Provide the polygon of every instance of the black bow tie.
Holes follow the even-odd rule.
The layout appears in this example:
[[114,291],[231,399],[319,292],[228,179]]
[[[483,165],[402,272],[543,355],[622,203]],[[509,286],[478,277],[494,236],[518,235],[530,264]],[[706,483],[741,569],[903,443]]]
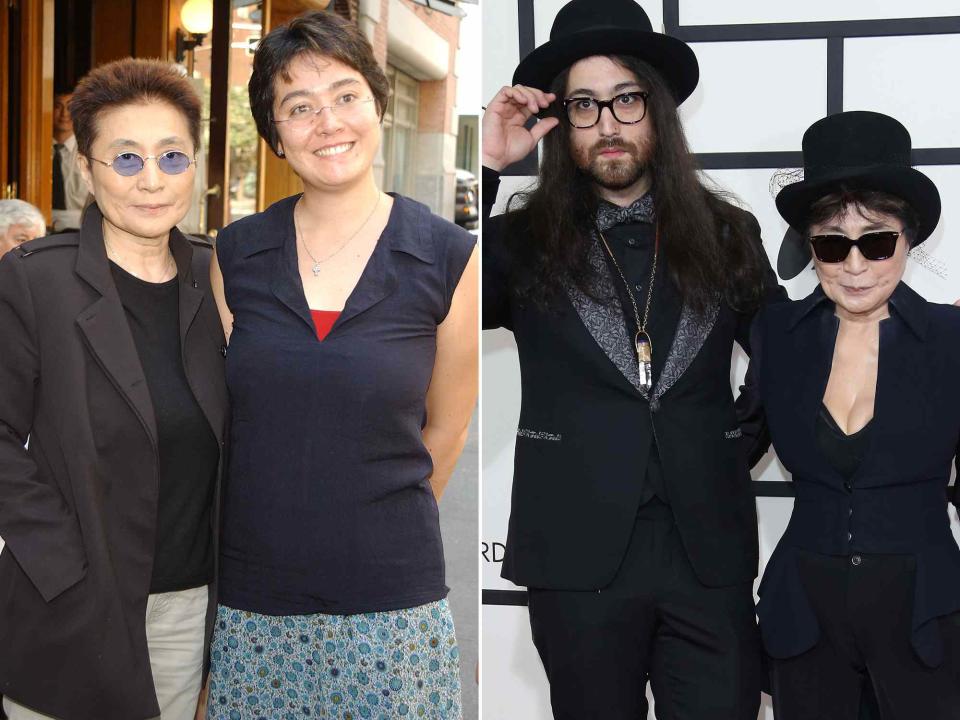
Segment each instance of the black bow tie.
[[605,231],[617,225],[641,222],[653,223],[655,218],[654,209],[654,201],[652,193],[647,193],[627,207],[621,207],[605,201],[601,201],[597,210],[596,221],[597,226],[600,231]]

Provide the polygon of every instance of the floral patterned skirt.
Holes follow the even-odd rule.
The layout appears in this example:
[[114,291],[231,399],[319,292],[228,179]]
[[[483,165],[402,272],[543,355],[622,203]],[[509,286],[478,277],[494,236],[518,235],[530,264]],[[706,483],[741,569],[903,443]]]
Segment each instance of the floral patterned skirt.
[[458,651],[451,614],[446,599],[404,610],[352,615],[327,615],[267,616],[219,605],[211,649],[210,685],[207,720],[297,720],[317,718],[392,720],[396,718],[458,720],[462,718]]

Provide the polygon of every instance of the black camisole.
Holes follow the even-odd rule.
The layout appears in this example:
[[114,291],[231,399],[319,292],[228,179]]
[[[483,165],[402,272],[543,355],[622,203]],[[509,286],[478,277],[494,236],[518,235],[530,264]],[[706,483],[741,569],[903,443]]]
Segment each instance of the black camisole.
[[870,435],[869,431],[873,423],[872,419],[861,429],[850,435],[845,434],[836,422],[825,405],[821,404],[816,430],[817,441],[821,450],[829,462],[845,479],[849,480],[854,474],[860,465],[865,453]]

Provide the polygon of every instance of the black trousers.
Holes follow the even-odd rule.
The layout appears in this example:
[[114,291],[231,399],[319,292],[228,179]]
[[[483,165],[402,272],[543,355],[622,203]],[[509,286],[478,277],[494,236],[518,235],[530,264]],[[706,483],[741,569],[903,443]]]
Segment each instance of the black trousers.
[[939,619],[945,650],[943,663],[937,668],[929,668],[916,657],[911,644],[911,620],[914,580],[914,560],[910,556],[860,554],[861,563],[855,566],[848,558],[802,553],[799,562],[802,581],[822,630],[818,645],[797,657],[772,661],[772,686],[776,720],[858,720],[861,700],[875,694],[875,708],[869,715],[886,720],[955,720],[960,717],[960,613]]
[[717,588],[704,587],[694,576],[668,506],[654,498],[639,511],[627,553],[614,581],[601,591],[580,592],[530,589],[529,610],[534,641],[548,676],[553,714],[557,720],[645,720],[647,716],[646,684],[650,681],[658,720],[757,720],[761,689],[761,652],[751,584]]

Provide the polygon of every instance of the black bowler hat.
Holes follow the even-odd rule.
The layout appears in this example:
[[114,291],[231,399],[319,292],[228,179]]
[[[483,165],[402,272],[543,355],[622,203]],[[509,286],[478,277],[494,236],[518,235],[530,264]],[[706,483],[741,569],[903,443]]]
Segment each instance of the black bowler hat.
[[522,60],[514,73],[513,84],[522,84],[546,91],[558,74],[580,59],[596,55],[624,55],[636,57],[650,64],[663,76],[678,105],[692,93],[699,79],[699,66],[695,55],[688,45],[678,39],[653,31],[651,23],[644,10],[633,0],[571,0],[557,14],[552,27],[549,41],[535,49]]
[[926,240],[934,230],[940,218],[941,204],[938,189],[927,176],[911,167],[911,138],[905,127],[892,117],[869,111],[850,111],[829,116],[816,122],[805,132],[802,142],[804,177],[802,181],[785,186],[776,196],[776,205],[781,215],[792,227],[796,234],[788,234],[781,247],[778,259],[778,272],[783,279],[790,279],[803,270],[811,260],[811,250],[806,239],[808,211],[813,203],[842,186],[850,190],[868,190],[889,193],[907,202],[919,217],[919,230],[913,241],[914,246]]

